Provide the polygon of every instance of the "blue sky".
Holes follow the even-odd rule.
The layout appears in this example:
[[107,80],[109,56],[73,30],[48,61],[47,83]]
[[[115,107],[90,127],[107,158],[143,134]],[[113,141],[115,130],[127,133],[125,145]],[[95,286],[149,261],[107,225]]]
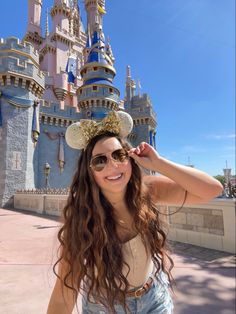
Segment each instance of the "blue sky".
[[[227,0],[121,0],[117,1],[107,0],[106,5],[107,13],[104,17],[104,34],[109,36],[116,61],[115,65],[117,72],[115,84],[120,90],[123,98],[126,67],[129,63],[131,67],[132,78],[141,80],[142,92],[147,92],[150,96],[158,118],[157,137],[157,148],[160,154],[169,159],[186,165],[189,160],[198,168],[212,175],[222,174],[226,159],[235,174],[235,45],[235,0]],[[13,35],[20,38],[24,36],[27,23],[27,0],[1,1],[0,7],[1,11],[0,30],[0,37],[4,38]],[[43,0],[43,11],[52,6],[54,0]],[[79,1],[85,25],[85,16],[82,1]]]

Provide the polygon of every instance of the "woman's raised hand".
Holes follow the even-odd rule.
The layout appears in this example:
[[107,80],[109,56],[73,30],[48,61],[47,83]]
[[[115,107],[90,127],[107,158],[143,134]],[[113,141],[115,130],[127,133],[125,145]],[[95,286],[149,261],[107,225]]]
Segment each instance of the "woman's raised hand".
[[158,161],[160,157],[156,150],[150,145],[149,144],[145,142],[141,142],[136,148],[133,148],[129,150],[129,156],[135,160],[140,166],[153,171],[157,171]]

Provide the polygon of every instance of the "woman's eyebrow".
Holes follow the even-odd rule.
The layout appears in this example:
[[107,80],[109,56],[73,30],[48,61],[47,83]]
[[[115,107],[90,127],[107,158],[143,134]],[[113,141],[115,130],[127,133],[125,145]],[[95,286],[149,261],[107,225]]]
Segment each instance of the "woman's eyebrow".
[[99,156],[105,156],[106,153],[100,153],[93,155],[92,158]]
[[100,153],[96,154],[91,157],[92,158],[99,156],[104,156],[109,153],[114,153],[112,152],[118,151],[123,149],[123,147],[119,148],[118,148],[111,151],[109,151],[105,153]]

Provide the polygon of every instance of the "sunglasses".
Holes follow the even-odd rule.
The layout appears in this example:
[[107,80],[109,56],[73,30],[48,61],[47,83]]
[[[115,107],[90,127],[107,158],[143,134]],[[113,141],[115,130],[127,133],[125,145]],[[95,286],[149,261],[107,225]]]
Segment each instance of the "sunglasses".
[[96,156],[91,159],[90,163],[90,167],[95,171],[99,172],[103,170],[108,163],[110,159],[114,161],[117,165],[120,165],[124,163],[129,160],[129,156],[127,151],[124,149],[119,149],[117,150],[116,150],[111,153],[109,153],[110,157],[107,156],[107,154],[101,155]]

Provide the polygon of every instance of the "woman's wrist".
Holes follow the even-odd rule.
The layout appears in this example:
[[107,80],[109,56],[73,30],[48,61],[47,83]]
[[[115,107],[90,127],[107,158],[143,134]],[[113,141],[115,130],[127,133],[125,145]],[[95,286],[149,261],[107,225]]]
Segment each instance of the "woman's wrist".
[[159,173],[162,174],[162,169],[164,165],[167,160],[158,154],[156,154],[156,157],[153,164],[154,165],[152,170],[151,168],[151,170]]

